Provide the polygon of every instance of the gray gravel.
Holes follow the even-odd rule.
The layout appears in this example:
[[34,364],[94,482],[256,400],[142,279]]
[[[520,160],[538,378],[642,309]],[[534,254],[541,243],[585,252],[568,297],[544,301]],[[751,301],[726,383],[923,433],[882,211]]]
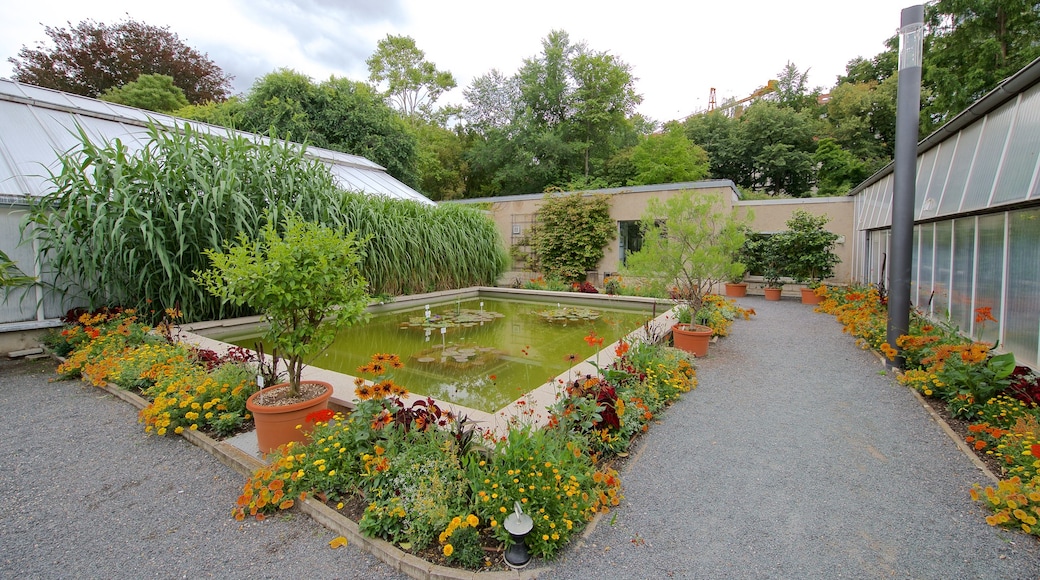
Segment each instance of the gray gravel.
[[737,321],[732,336],[717,343],[698,365],[699,387],[669,409],[643,440],[622,476],[625,499],[619,509],[600,520],[582,547],[573,545],[560,556],[548,578],[1040,578],[1040,542],[1026,534],[992,528],[984,522],[985,508],[970,501],[970,485],[989,481],[956,447],[907,389],[899,385],[871,353],[858,349],[831,316],[816,313],[793,298],[774,303],[753,296],[739,301],[759,311],[751,322]]
[[180,437],[146,437],[131,406],[80,381],[48,382],[54,375],[54,362],[0,363],[0,578],[339,578],[392,579],[405,577],[351,545],[334,550],[327,543],[335,536],[306,516],[298,513],[256,521],[237,522],[229,515],[245,479]]

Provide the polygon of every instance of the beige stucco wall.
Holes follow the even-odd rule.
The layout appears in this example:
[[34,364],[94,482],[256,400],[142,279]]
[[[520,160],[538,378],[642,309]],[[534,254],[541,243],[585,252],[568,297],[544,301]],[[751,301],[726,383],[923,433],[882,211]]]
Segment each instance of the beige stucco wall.
[[786,222],[796,209],[802,209],[814,215],[825,215],[831,218],[825,228],[840,236],[834,250],[841,261],[835,268],[835,276],[827,281],[839,283],[851,282],[855,252],[855,242],[858,238],[854,233],[854,197],[842,197],[740,201],[735,204],[738,214],[746,215],[747,211],[753,214],[751,225],[753,230],[759,232],[778,232],[786,229]]
[[[687,189],[699,194],[719,194],[728,209],[737,199],[736,189],[727,181],[698,182],[696,187],[670,187],[664,186],[648,191],[637,191],[622,189],[592,192],[587,195],[603,194],[609,197],[611,204],[610,216],[617,222],[640,220],[651,197],[665,199]],[[490,214],[509,248],[530,226],[543,200],[542,196],[517,196],[513,198],[503,198],[491,202]],[[597,284],[601,283],[604,276],[618,271],[620,266],[620,240],[616,238],[604,248],[604,255],[594,272],[590,272],[589,280]],[[512,264],[499,283],[507,285],[518,279],[524,281],[535,274],[523,271],[520,264]]]
[[[826,228],[844,238],[834,249],[841,259],[832,282],[848,282],[851,278],[854,250],[854,203],[852,197],[739,201],[736,190],[729,181],[720,180],[713,182],[699,182],[695,184],[679,184],[675,187],[661,186],[639,191],[618,189],[601,192],[609,197],[611,202],[611,216],[616,222],[640,220],[650,199],[655,197],[665,199],[684,190],[680,185],[699,194],[720,194],[727,208],[736,207],[740,215],[753,214],[752,227],[755,231],[774,232],[786,229],[786,223],[795,209],[803,209],[815,215],[828,215],[831,219]],[[507,247],[526,232],[543,200],[543,196],[515,196],[490,200],[490,214],[502,235]],[[603,257],[594,273],[590,273],[589,280],[599,285],[605,275],[618,271],[620,266],[619,240],[615,239],[606,246]],[[508,285],[518,279],[524,281],[535,275],[513,264],[498,282],[502,285]],[[514,235],[514,225],[520,232]]]

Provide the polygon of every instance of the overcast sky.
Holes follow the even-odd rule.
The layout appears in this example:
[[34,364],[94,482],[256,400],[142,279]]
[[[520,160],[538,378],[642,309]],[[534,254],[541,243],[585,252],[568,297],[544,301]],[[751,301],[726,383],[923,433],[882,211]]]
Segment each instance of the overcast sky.
[[19,49],[47,39],[43,26],[66,27],[88,18],[111,24],[129,16],[151,25],[168,26],[187,44],[206,54],[234,78],[235,92],[246,92],[257,77],[281,67],[293,68],[320,82],[332,75],[367,81],[366,59],[374,52],[378,40],[389,34],[412,36],[431,62],[453,73],[460,86],[439,102],[463,103],[462,90],[476,77],[494,68],[510,75],[518,70],[523,60],[541,53],[541,42],[553,28],[568,32],[573,42],[585,41],[591,49],[612,53],[631,66],[643,101],[637,111],[657,121],[679,118],[707,106],[710,87],[717,88],[718,101],[746,96],[775,76],[789,60],[801,70],[809,69],[809,85],[830,88],[849,60],[857,56],[870,57],[884,49],[883,41],[897,32],[901,9],[914,4],[908,0],[813,0],[613,1],[528,0],[524,2],[458,0],[181,0],[177,2],[151,2],[116,0],[0,0],[0,77],[10,77],[12,69],[7,58],[16,56]]

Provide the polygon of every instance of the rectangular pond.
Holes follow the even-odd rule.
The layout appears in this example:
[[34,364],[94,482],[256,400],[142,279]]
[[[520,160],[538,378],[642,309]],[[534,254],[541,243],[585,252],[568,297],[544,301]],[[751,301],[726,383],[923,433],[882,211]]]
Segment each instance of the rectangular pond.
[[[492,414],[530,391],[552,380],[599,350],[642,326],[653,314],[653,304],[620,300],[581,300],[580,295],[562,296],[471,294],[467,296],[388,305],[366,323],[346,329],[338,335],[334,344],[309,365],[353,376],[376,353],[398,354],[405,366],[388,375],[411,392]],[[238,329],[205,331],[206,337],[252,349],[261,332],[257,324]],[[599,344],[590,344],[586,337],[603,338]]]

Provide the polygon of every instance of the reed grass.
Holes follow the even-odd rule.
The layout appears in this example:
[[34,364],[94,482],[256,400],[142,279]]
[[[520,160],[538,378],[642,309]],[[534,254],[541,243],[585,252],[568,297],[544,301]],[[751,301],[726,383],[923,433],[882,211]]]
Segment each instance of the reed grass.
[[304,155],[304,148],[276,140],[254,140],[241,134],[210,135],[187,124],[170,131],[151,125],[147,130],[148,143],[133,153],[119,139],[96,145],[81,127],[78,147],[61,156],[61,171],[51,175],[54,191],[33,204],[28,216],[46,264],[57,276],[59,289],[84,296],[89,306],[116,305],[135,307],[145,313],[177,306],[187,322],[250,314],[245,309],[228,305],[204,291],[192,279],[192,271],[207,269],[204,249],[218,249],[241,233],[255,239],[268,218],[279,223],[288,209],[310,220],[372,236],[365,250],[364,275],[369,281],[369,293],[394,295],[494,283],[508,262],[504,244],[492,221],[480,211],[455,205],[436,206],[340,190],[326,166]]

